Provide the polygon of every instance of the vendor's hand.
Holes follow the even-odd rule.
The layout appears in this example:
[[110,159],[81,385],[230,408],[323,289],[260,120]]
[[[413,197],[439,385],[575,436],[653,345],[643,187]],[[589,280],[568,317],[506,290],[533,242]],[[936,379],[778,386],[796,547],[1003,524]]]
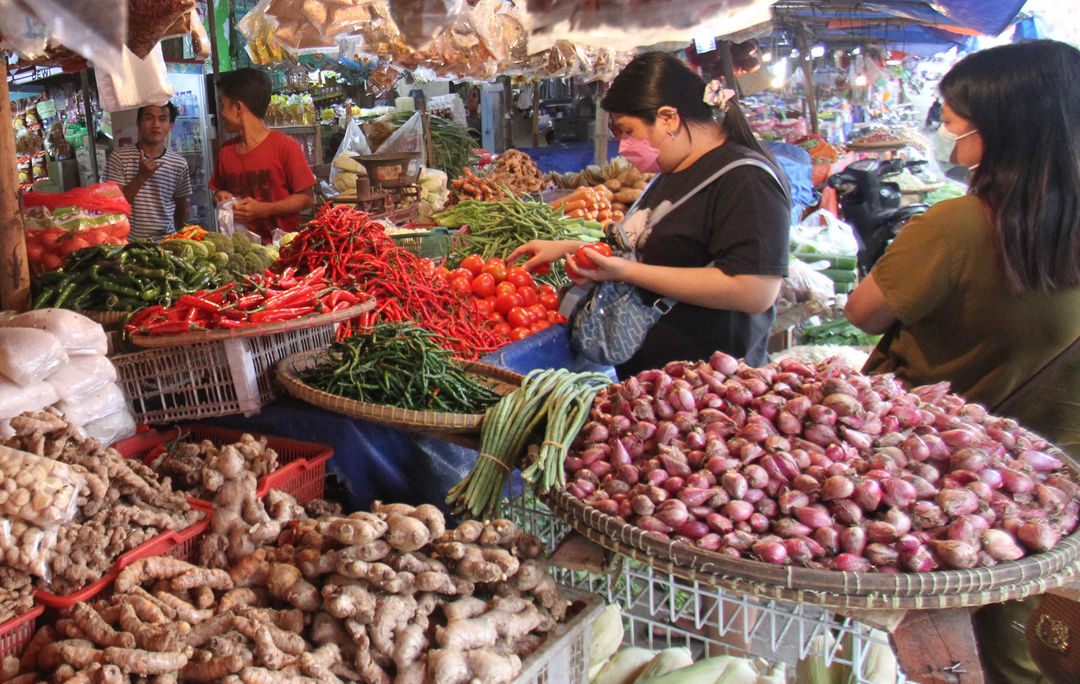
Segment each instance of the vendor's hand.
[[566,253],[565,270],[571,281],[578,285],[582,285],[594,282],[613,280],[625,280],[627,270],[634,262],[621,257],[613,256],[605,256],[597,252],[590,251],[588,256],[595,264],[596,268],[584,268],[578,264],[574,257],[573,253]]
[[231,199],[233,196],[230,192],[226,191],[217,191],[214,196],[215,200],[215,203],[220,203],[228,199]]
[[248,221],[263,218],[269,215],[267,203],[261,202],[252,198],[243,198],[238,200],[234,206],[234,216],[237,221],[242,223]]
[[144,180],[148,179],[159,169],[163,166],[163,162],[160,162],[150,156],[139,147],[140,165],[137,175]]
[[514,250],[505,260],[508,265],[514,264],[519,257],[524,256],[529,257],[522,267],[530,272],[543,271],[542,267],[560,259],[568,252],[573,252],[581,243],[577,241],[569,240],[556,241],[548,240],[533,240]]

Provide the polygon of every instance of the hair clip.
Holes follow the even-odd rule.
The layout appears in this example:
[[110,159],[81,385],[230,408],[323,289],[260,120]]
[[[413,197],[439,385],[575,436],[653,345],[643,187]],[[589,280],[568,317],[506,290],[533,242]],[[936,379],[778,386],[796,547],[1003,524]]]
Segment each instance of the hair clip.
[[729,101],[736,97],[735,90],[723,88],[720,80],[712,80],[706,86],[703,97],[703,101],[712,107],[720,109],[725,109]]

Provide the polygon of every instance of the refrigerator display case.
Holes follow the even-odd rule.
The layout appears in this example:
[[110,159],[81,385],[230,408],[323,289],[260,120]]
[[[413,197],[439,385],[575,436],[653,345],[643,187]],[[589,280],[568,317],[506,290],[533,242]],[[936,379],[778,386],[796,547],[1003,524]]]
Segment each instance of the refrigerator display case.
[[200,69],[194,73],[185,73],[174,71],[174,67],[189,66],[185,64],[170,64],[168,77],[176,93],[171,101],[180,110],[171,134],[169,144],[171,149],[184,157],[189,165],[193,194],[190,200],[191,214],[188,221],[212,230],[216,227],[212,197],[208,187],[213,168],[212,146],[208,133],[206,78]]

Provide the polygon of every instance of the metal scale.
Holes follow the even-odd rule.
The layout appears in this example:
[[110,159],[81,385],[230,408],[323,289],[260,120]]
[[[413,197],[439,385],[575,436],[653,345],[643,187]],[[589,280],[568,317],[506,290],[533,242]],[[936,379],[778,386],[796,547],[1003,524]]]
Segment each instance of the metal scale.
[[367,155],[353,155],[354,159],[364,166],[367,173],[357,178],[356,207],[374,217],[380,218],[388,217],[396,221],[416,216],[416,204],[419,200],[419,187],[417,183],[420,170],[419,153],[390,153]]

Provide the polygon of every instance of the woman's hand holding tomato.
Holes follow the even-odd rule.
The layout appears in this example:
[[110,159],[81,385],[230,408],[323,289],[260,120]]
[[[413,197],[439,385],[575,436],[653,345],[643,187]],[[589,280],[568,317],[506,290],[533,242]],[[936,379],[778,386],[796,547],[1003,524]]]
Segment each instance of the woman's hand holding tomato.
[[607,280],[620,280],[627,264],[633,263],[621,257],[611,256],[610,247],[605,244],[598,243],[594,245],[588,245],[581,248],[574,254],[566,254],[565,270],[571,281],[578,285]]

